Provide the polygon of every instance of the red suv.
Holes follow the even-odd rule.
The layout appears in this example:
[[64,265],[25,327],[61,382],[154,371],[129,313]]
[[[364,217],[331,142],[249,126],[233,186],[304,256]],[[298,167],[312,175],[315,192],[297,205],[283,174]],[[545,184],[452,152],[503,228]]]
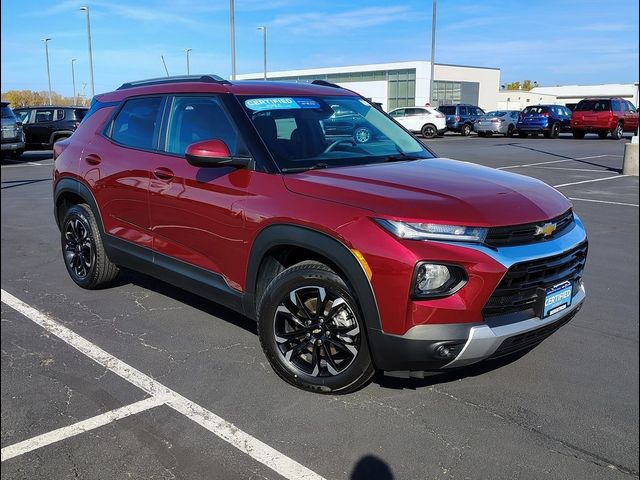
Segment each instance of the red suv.
[[629,101],[619,98],[593,98],[580,101],[573,111],[571,119],[571,127],[574,138],[584,138],[586,133],[596,133],[602,138],[606,138],[610,132],[613,139],[618,139],[622,138],[624,132],[635,132],[638,128],[638,113],[635,106]]
[[[117,91],[97,96],[75,135],[55,145],[54,196],[56,220],[60,228],[63,258],[71,278],[82,288],[95,289],[109,284],[122,267],[132,268],[208,298],[256,320],[261,344],[276,373],[295,386],[323,393],[345,393],[363,386],[377,370],[404,376],[423,376],[427,371],[448,370],[531,348],[569,321],[582,306],[585,294],[581,279],[588,249],[585,230],[565,196],[538,180],[463,162],[438,158],[376,106],[353,92],[327,83],[229,82],[213,75],[151,80],[124,84]],[[376,136],[366,143],[355,142],[352,135],[328,135],[323,124],[337,109],[353,111]]]

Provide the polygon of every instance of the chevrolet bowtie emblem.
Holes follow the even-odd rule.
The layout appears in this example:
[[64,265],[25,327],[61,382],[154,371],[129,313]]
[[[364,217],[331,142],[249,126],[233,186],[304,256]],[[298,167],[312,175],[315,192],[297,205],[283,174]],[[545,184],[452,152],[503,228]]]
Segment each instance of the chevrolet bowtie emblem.
[[555,231],[557,227],[558,226],[554,223],[547,223],[545,224],[536,226],[535,234],[533,235],[537,236],[541,236],[546,237],[552,235]]

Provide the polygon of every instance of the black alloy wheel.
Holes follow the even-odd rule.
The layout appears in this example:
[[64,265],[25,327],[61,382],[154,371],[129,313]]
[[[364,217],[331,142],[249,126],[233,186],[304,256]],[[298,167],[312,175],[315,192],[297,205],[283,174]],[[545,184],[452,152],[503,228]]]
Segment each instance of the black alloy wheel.
[[64,258],[68,269],[77,279],[84,280],[88,275],[95,262],[95,248],[89,234],[88,226],[77,216],[73,216],[67,220],[64,226],[63,240],[64,242]]

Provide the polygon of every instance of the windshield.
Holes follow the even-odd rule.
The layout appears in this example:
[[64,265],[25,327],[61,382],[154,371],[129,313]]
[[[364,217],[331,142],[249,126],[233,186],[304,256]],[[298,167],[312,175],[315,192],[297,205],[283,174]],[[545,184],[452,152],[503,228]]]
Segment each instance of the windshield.
[[487,112],[487,113],[482,116],[486,118],[500,117],[505,115],[509,112],[505,111],[490,111],[492,112]]
[[579,102],[574,111],[611,111],[611,100],[584,100]]
[[15,118],[14,114],[11,109],[7,105],[3,105],[1,108],[2,112],[1,113],[1,118],[6,119],[11,119]]
[[263,141],[283,172],[309,168],[325,168],[374,163],[397,159],[432,158],[432,154],[414,138],[379,110],[359,97],[352,96],[270,97],[255,97],[241,96],[240,101]]
[[547,108],[543,106],[529,106],[531,107],[526,107],[523,112],[524,115],[541,114],[547,112]]

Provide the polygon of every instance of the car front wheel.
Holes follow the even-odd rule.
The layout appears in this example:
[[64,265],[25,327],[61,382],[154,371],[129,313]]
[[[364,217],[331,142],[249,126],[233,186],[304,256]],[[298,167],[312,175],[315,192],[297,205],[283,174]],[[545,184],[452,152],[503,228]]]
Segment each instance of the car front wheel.
[[422,136],[426,138],[432,138],[436,136],[438,132],[437,133],[437,129],[434,125],[430,124],[427,124],[422,127],[421,132]]
[[620,121],[611,133],[613,139],[617,140],[622,138],[623,136],[623,125]]
[[78,204],[69,208],[64,216],[61,228],[61,240],[63,257],[66,268],[73,281],[82,288],[89,289],[96,289],[106,286],[115,279],[119,271],[118,267],[110,261],[105,251],[95,217],[87,204]]
[[350,393],[368,383],[375,371],[372,363],[359,307],[350,289],[342,278],[326,265],[313,261],[305,261],[288,268],[272,280],[261,299],[258,309],[258,332],[262,347],[273,369],[282,379],[299,388],[319,393],[332,394]]

